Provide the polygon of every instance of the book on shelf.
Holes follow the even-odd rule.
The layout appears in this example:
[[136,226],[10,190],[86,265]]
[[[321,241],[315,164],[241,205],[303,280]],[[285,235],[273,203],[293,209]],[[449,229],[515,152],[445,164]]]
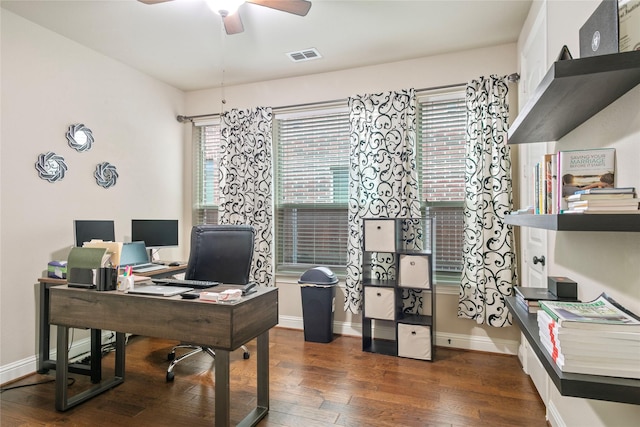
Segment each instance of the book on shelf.
[[601,193],[599,194],[575,194],[571,195],[566,198],[568,202],[582,201],[595,200],[620,200],[631,199],[635,198],[635,193]]
[[595,330],[629,332],[640,333],[640,318],[623,307],[610,297],[604,293],[593,301],[587,302],[545,301],[540,301],[540,306],[560,327],[568,328]]
[[604,214],[616,214],[614,215],[623,214],[630,214],[634,215],[636,214],[640,214],[640,210],[636,209],[627,210],[625,209],[611,209],[613,208],[605,209],[590,208],[588,209],[568,209],[562,212],[564,214],[589,214],[593,215]]
[[536,163],[534,170],[534,205],[536,214],[548,214],[557,213],[557,209],[554,209],[554,205],[556,183],[556,154],[545,154],[540,162]]
[[558,213],[568,209],[567,202],[565,198],[579,191],[601,188],[614,187],[615,183],[615,148],[603,148],[601,149],[594,149],[559,151],[557,154],[557,187],[556,202]]
[[517,298],[527,301],[553,300],[558,300],[555,294],[551,293],[548,288],[536,287],[532,287],[514,286],[514,293]]
[[601,188],[595,188],[583,189],[575,191],[574,194],[582,195],[619,194],[635,194],[635,187],[603,187]]
[[570,209],[584,207],[584,208],[589,207],[632,207],[637,209],[640,202],[640,199],[636,198],[632,198],[628,199],[605,199],[587,200],[569,201],[568,205]]
[[551,292],[547,288],[529,287],[515,286],[514,289],[516,300],[522,308],[526,309],[530,313],[536,313],[540,308],[539,301],[543,300],[554,301],[558,300],[567,301],[578,301],[574,298],[560,298]]
[[537,311],[541,309],[538,301],[527,301],[520,298],[516,298],[517,304],[523,309],[529,313],[536,313]]
[[592,213],[605,212],[609,213],[612,212],[616,213],[621,212],[638,212],[640,199],[633,198],[631,199],[599,200],[589,200],[568,202],[568,210],[588,213],[588,212]]
[[541,196],[540,198],[541,192],[541,188],[540,181],[541,173],[540,171],[541,167],[541,163],[539,162],[535,164],[534,169],[533,196],[534,194],[534,214],[541,214],[540,206]]

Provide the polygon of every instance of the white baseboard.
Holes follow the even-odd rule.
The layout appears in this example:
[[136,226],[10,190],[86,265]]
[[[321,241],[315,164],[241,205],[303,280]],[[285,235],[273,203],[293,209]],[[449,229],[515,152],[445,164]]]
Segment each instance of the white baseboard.
[[[519,341],[490,339],[486,337],[474,336],[436,332],[436,346],[488,352],[513,355],[517,355],[519,343]],[[362,337],[362,332],[361,324],[354,324],[343,322],[334,322],[333,331],[337,334]],[[304,330],[303,318],[289,316],[280,316],[278,326],[294,329]],[[385,326],[374,327],[373,334],[377,337],[389,339],[394,339],[395,335],[395,331],[393,327]]]
[[562,417],[557,409],[554,404],[550,399],[546,406],[546,417],[549,424],[553,427],[567,427]]
[[[0,384],[4,384],[22,377],[32,374],[37,371],[37,359],[35,355],[6,365],[0,366]],[[90,352],[90,336],[79,340],[74,340],[69,351],[69,358],[71,362],[79,356]],[[109,331],[103,331],[102,338],[103,343],[108,342],[109,339],[112,333]],[[51,351],[51,359],[55,361],[57,354],[55,347]]]

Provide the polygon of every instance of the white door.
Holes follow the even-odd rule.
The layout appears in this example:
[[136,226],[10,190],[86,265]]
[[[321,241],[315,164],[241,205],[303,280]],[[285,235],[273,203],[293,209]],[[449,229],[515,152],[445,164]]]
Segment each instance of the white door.
[[[519,111],[523,108],[548,70],[546,55],[546,7],[543,6],[537,15],[520,53],[520,72],[521,76],[518,87]],[[547,234],[546,230],[521,226],[521,240],[520,261],[522,276],[520,280],[522,286],[537,287],[546,287],[547,263]],[[547,143],[519,144],[520,164],[519,174],[520,184],[520,207],[532,206],[534,202],[534,182],[533,175],[535,164],[541,160],[547,152]]]

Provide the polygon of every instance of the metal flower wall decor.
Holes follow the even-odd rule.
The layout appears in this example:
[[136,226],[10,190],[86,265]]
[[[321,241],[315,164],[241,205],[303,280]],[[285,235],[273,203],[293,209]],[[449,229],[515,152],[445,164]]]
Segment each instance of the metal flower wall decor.
[[69,146],[79,152],[84,152],[90,150],[94,141],[94,138],[92,134],[92,131],[83,124],[74,124],[69,126],[66,136]]
[[64,178],[67,167],[63,157],[53,152],[48,152],[39,155],[35,165],[37,171],[40,178],[49,182],[52,183],[62,180]]
[[98,185],[106,189],[111,187],[115,185],[118,177],[116,167],[108,162],[103,162],[98,164],[94,173],[94,176]]

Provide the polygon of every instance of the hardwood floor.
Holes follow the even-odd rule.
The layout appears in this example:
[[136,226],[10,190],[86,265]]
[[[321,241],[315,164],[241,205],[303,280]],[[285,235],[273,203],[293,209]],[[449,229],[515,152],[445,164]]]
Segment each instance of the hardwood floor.
[[[329,344],[305,342],[302,331],[274,328],[270,334],[270,411],[259,427],[300,426],[430,426],[517,426],[546,427],[545,409],[531,382],[522,370],[516,357],[438,348],[434,363],[361,352],[361,339],[356,337],[338,336]],[[0,423],[3,427],[32,426],[213,426],[215,395],[213,385],[212,358],[203,354],[187,359],[176,366],[174,383],[165,383],[167,353],[174,342],[155,338],[133,337],[127,345],[126,380],[123,384],[66,412],[57,412],[54,408],[54,383],[49,383],[4,391],[1,395]],[[243,361],[241,350],[231,355],[231,417],[234,424],[240,421],[255,404],[255,356]],[[54,378],[55,371],[47,375],[33,375],[10,385],[26,384]],[[69,387],[72,395],[88,385],[88,379],[79,375],[72,375],[77,381]],[[103,364],[106,372],[113,369],[113,355],[106,355]],[[249,342],[249,349],[255,352],[255,342]]]

